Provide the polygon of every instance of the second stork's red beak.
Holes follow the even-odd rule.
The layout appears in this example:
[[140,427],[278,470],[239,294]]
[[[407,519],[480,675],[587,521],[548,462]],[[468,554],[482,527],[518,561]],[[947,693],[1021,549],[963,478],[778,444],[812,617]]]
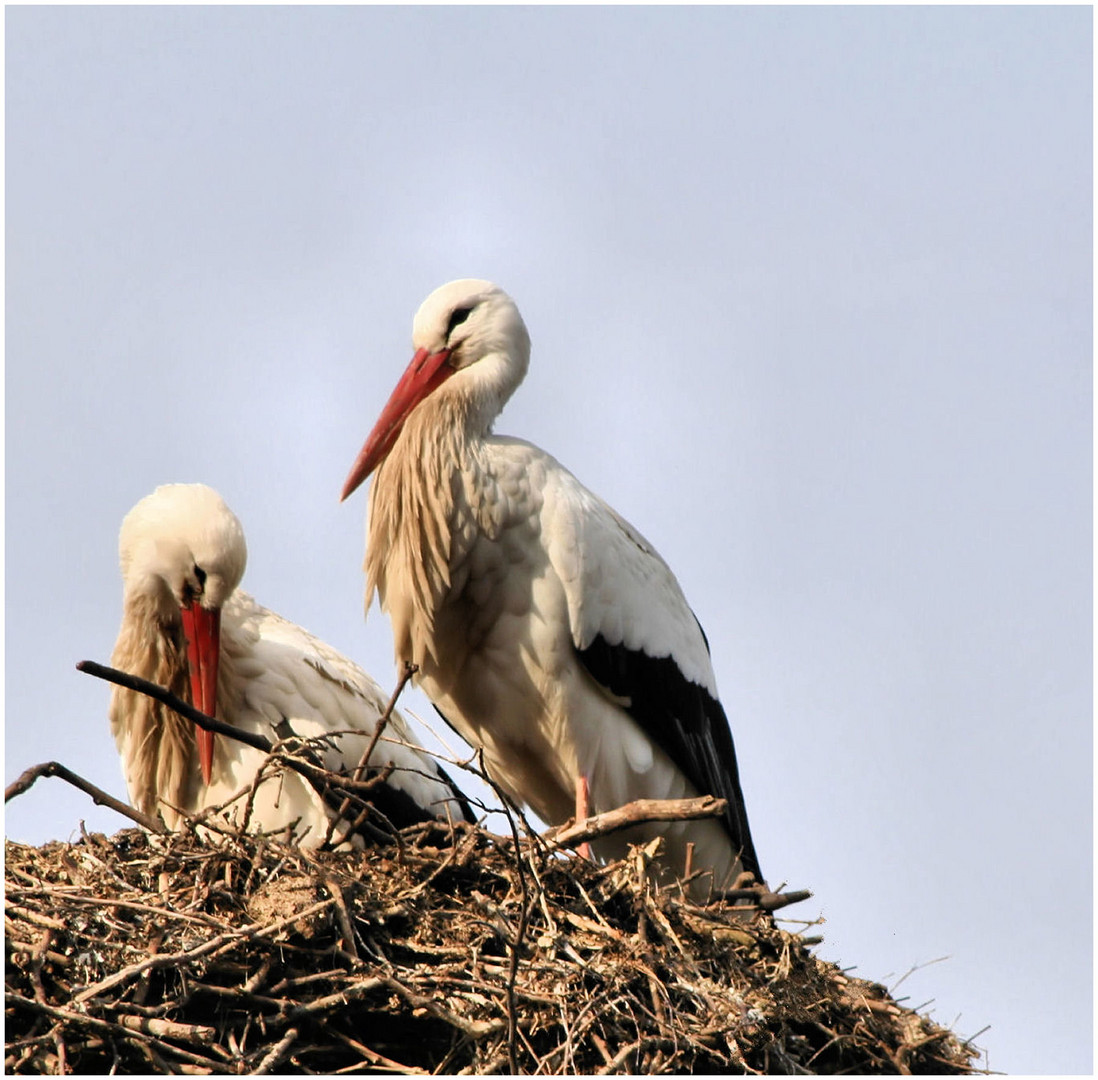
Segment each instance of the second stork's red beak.
[[[187,646],[193,706],[208,716],[216,717],[217,688],[220,646],[220,609],[206,609],[196,600],[182,607],[182,620]],[[196,726],[196,738],[204,783],[209,785],[212,773],[214,734]]]
[[441,385],[456,370],[448,364],[452,349],[445,349],[432,354],[422,347],[417,352],[395,388],[349,473],[341,494],[341,501],[345,500],[374,470],[392,447],[405,421],[416,405]]

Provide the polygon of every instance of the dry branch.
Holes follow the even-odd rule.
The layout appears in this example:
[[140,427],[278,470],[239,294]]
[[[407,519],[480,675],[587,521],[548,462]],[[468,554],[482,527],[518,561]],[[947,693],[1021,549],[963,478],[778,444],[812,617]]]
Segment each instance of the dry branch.
[[153,698],[207,731],[234,739],[267,753],[272,752],[273,744],[263,736],[242,730],[207,715],[157,684],[117,669],[88,660],[76,663],[77,670]]
[[[391,717],[396,704],[401,694],[418,669],[417,665],[406,661],[400,679],[376,725],[374,732],[351,777],[351,782],[357,785],[365,772],[380,738]],[[345,798],[339,805],[336,815],[329,824],[325,843],[330,842],[337,820],[345,819],[351,807],[351,799]],[[363,825],[369,812],[368,808],[363,808],[358,817],[351,822],[350,831],[355,832]],[[387,772],[369,781],[371,785],[389,777]]]
[[353,774],[353,779],[357,781],[361,779],[395,707],[396,703],[408,682],[412,679],[418,670],[418,666],[410,662],[405,661],[400,679],[389,700],[376,726],[370,741],[363,753],[359,762]]
[[[205,730],[245,744],[266,754],[301,775],[323,801],[334,813],[325,842],[329,842],[338,822],[344,822],[347,826],[344,837],[357,833],[375,842],[396,834],[395,828],[366,798],[373,789],[387,778],[385,770],[367,781],[359,779],[367,763],[366,756],[351,776],[333,772],[310,760],[309,745],[315,743],[322,743],[334,733],[314,739],[306,739],[296,735],[285,719],[279,730],[286,729],[286,736],[274,742],[264,736],[234,727],[205,714],[158,684],[94,661],[84,660],[75,665],[80,671],[155,699]],[[387,720],[397,699],[413,672],[414,668],[404,674],[388,705],[383,720]],[[133,816],[137,812],[106,796],[112,807],[149,828],[144,814],[140,819]],[[379,724],[369,748],[375,746],[383,724]],[[350,810],[355,810],[356,817],[348,817]]]
[[545,837],[551,848],[577,847],[584,842],[611,834],[634,825],[656,821],[691,820],[722,816],[727,806],[726,800],[707,795],[695,798],[659,800],[653,799],[639,799],[618,808],[546,832]]
[[165,833],[167,829],[162,822],[142,813],[105,792],[97,786],[55,761],[49,761],[26,769],[20,776],[7,787],[5,793],[5,802],[27,791],[39,777],[57,777],[64,780],[90,796],[97,805],[103,805],[114,810],[138,824],[154,832]]

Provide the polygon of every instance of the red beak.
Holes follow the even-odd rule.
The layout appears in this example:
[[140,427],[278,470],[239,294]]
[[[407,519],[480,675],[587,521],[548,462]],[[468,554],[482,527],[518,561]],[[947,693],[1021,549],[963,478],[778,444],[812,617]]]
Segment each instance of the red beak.
[[[182,622],[186,638],[193,706],[208,716],[216,717],[217,689],[219,660],[220,610],[206,609],[196,600],[182,608]],[[211,779],[213,759],[214,734],[196,726],[195,732],[204,782],[208,785]]]
[[340,501],[345,500],[374,470],[389,452],[408,416],[417,404],[439,387],[456,370],[447,363],[452,352],[448,348],[432,354],[422,347],[417,352],[398,383],[358,456],[343,487]]

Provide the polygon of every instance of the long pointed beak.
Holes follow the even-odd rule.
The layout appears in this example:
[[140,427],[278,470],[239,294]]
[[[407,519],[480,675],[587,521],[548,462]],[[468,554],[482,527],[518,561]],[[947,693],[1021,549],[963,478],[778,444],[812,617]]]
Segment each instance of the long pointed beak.
[[[193,705],[208,716],[215,717],[216,713],[218,675],[220,648],[220,609],[206,609],[196,600],[182,608],[182,621],[186,639]],[[212,773],[214,734],[196,726],[195,732],[204,783],[209,785]]]
[[417,404],[439,387],[456,370],[447,363],[452,350],[446,349],[432,354],[422,347],[417,352],[395,388],[358,456],[344,484],[340,501],[344,501],[374,470],[389,452],[408,416]]

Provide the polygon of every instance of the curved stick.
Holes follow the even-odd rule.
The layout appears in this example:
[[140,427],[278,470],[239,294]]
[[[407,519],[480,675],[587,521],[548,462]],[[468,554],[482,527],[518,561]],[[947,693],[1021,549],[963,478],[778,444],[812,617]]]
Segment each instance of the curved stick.
[[49,761],[27,769],[5,789],[5,803],[28,790],[39,777],[59,777],[89,795],[97,805],[104,805],[127,817],[153,833],[165,834],[169,831],[162,822],[149,816],[122,802],[56,761]]

